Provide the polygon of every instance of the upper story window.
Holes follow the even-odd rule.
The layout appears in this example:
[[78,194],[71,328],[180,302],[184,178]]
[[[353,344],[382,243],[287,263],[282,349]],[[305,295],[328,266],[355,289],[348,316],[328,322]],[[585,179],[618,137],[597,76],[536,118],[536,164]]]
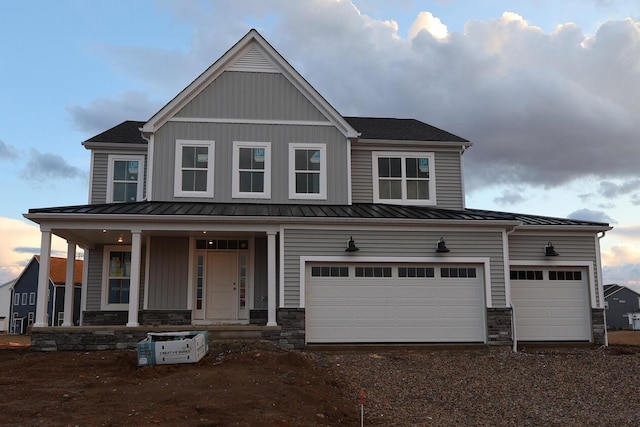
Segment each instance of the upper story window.
[[419,152],[373,152],[372,156],[373,166],[373,179],[374,203],[389,203],[413,205],[436,205],[435,188],[435,181],[434,154]]
[[293,143],[289,145],[289,195],[290,199],[326,199],[327,176],[326,163],[326,144],[307,144]]
[[271,194],[271,144],[267,142],[243,142],[235,141],[233,144],[233,161],[232,196],[235,198],[270,198]]
[[184,140],[176,140],[176,167],[175,172],[174,195],[177,197],[213,197],[214,175],[214,150],[215,146],[214,141]]
[[108,160],[107,202],[134,202],[143,199],[144,156],[140,155],[109,155]]

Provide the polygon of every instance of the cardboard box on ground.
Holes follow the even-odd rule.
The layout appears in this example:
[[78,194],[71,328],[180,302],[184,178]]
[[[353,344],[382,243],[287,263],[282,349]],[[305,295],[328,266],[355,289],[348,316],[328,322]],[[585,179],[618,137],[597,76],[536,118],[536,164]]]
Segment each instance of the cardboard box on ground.
[[209,339],[207,331],[184,331],[176,332],[148,333],[146,338],[138,343],[137,348],[138,362],[138,366],[146,366],[164,364],[195,363],[203,358],[209,352]]

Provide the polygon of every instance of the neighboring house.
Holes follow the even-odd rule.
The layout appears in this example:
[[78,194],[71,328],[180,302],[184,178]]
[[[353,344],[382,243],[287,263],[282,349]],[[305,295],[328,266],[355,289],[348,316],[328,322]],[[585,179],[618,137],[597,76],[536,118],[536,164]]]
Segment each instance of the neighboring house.
[[640,294],[627,287],[614,284],[604,285],[605,308],[607,328],[611,330],[620,329],[634,329],[633,318],[632,314],[640,315]]
[[0,284],[0,333],[8,333],[10,315],[11,297],[12,287],[16,280],[15,279],[5,283]]
[[[39,255],[35,255],[29,262],[15,282],[11,292],[11,303],[10,307],[11,319],[8,332],[15,334],[23,334],[27,332],[28,327],[34,323],[37,311],[36,304],[38,289],[38,280],[41,261]],[[46,325],[51,326],[59,326],[63,324],[67,260],[63,258],[51,257],[48,285],[46,289],[47,312]],[[73,325],[79,325],[81,297],[83,264],[83,260],[76,260],[74,268]]]
[[[577,341],[605,343],[605,335],[599,241],[610,226],[604,223],[471,209],[465,206],[462,158],[471,143],[465,139],[414,119],[343,117],[257,32],[253,30],[146,122],[126,121],[82,143],[91,153],[90,195],[88,205],[32,209],[24,215],[42,227],[42,254],[49,254],[52,233],[68,241],[70,249],[83,246],[88,267],[83,325],[208,324],[253,323],[280,326],[281,342],[297,348],[308,343],[425,342],[509,344],[513,339],[512,316],[515,312],[517,339],[531,341]],[[44,325],[45,318],[37,317],[36,326]]]

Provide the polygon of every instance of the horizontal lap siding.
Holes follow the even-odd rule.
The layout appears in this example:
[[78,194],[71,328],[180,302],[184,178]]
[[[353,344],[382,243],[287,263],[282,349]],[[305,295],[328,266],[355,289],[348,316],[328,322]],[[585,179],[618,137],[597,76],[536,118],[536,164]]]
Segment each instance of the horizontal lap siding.
[[[300,294],[299,289],[300,280],[299,261],[301,256],[343,256],[348,239],[352,235],[360,251],[353,255],[353,262],[358,262],[358,257],[436,257],[435,249],[437,240],[444,234],[440,231],[378,230],[372,227],[371,230],[359,231],[318,229],[312,230],[286,229],[284,233],[285,243],[284,263],[285,291],[285,307],[298,307]],[[446,262],[448,257],[489,257],[491,265],[490,273],[492,284],[492,301],[494,306],[505,306],[503,250],[502,245],[502,234],[498,232],[478,232],[444,231],[447,246],[451,251],[448,255],[440,256],[442,262]]]
[[274,73],[236,72],[224,72],[213,82],[177,113],[175,117],[188,118],[220,118],[274,120],[328,121],[283,75]]
[[[346,139],[336,128],[321,126],[259,125],[245,124],[195,123],[183,123],[171,122],[164,125],[155,136],[154,173],[153,200],[181,200],[229,202],[234,201],[252,202],[252,199],[232,199],[232,163],[233,141],[245,141],[270,142],[272,159],[271,168],[272,191],[270,201],[274,203],[285,203],[289,201],[289,143],[325,143],[327,152],[327,200],[295,200],[295,203],[328,204],[346,204],[348,200],[347,183],[347,172]],[[196,140],[215,140],[214,198],[177,198],[173,197],[175,169],[175,145],[177,139]],[[264,203],[265,199],[258,202]]]
[[[437,207],[448,209],[463,209],[461,168],[460,164],[461,160],[459,151],[440,151],[425,149],[424,151],[435,153],[436,199]],[[405,151],[407,149],[390,146],[362,149],[358,148],[352,150],[352,190],[354,203],[373,203],[373,184],[372,151]]]
[[188,292],[188,269],[189,239],[185,237],[152,237],[151,246],[149,274],[148,309],[186,309]]
[[[594,234],[588,235],[556,235],[552,234],[544,235],[519,235],[515,233],[509,236],[509,255],[511,261],[521,260],[532,261],[540,260],[542,266],[546,261],[574,261],[589,262],[593,264],[594,268],[596,290],[600,280],[597,276],[597,264],[595,238]],[[555,249],[561,256],[556,257],[545,257],[545,248],[549,241],[552,243]],[[598,292],[596,292],[596,299],[598,296]]]

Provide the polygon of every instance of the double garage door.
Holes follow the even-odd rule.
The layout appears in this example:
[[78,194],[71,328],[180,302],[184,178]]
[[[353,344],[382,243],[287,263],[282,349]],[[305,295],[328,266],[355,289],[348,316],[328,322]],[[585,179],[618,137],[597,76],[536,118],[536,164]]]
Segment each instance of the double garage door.
[[374,264],[308,263],[306,267],[306,337],[308,343],[344,343],[479,342],[485,342],[485,306],[483,265],[470,264]]
[[521,341],[589,341],[591,337],[591,331],[589,293],[587,282],[587,270],[583,268],[546,268],[516,267],[511,269],[511,290],[516,320],[516,329],[517,339]]

